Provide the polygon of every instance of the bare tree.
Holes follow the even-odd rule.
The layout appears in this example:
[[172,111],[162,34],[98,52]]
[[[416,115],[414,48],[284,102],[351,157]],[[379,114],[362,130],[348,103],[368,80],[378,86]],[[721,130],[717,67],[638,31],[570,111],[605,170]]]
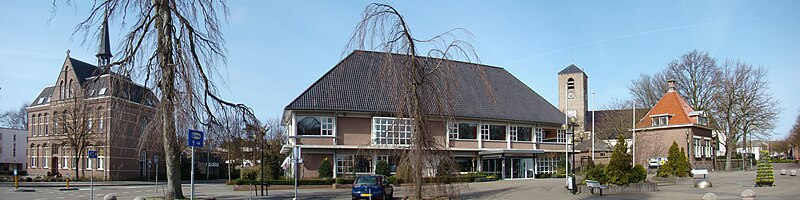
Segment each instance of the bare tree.
[[790,131],[786,140],[790,147],[795,147],[795,148],[800,146],[800,115],[798,115],[795,123]]
[[[259,124],[249,107],[223,100],[217,94],[217,90],[213,80],[219,67],[226,62],[223,34],[220,30],[222,20],[219,17],[228,17],[228,8],[223,1],[188,1],[166,0],[141,1],[136,0],[109,0],[95,2],[88,17],[77,25],[75,33],[82,32],[87,35],[97,22],[121,17],[124,25],[131,24],[129,32],[125,34],[121,56],[111,63],[115,72],[122,75],[132,75],[144,78],[144,86],[155,90],[160,97],[160,103],[158,107],[159,119],[155,120],[161,125],[161,130],[167,170],[167,178],[166,199],[184,198],[181,187],[180,174],[180,154],[183,147],[179,143],[179,134],[185,134],[185,128],[195,128],[206,123],[218,123],[218,119],[215,115],[215,110],[234,110],[241,113],[240,117],[248,123]],[[100,17],[104,20],[95,20]]]
[[[454,171],[455,164],[449,151],[431,133],[439,128],[430,120],[437,118],[446,120],[450,118],[450,93],[455,81],[450,80],[453,73],[454,58],[470,59],[477,58],[470,44],[458,39],[455,34],[469,33],[462,29],[455,29],[429,39],[419,39],[414,37],[405,18],[396,9],[389,5],[374,3],[367,6],[346,49],[346,53],[353,49],[372,49],[386,52],[380,62],[379,71],[388,78],[386,85],[394,104],[396,120],[394,126],[399,127],[406,123],[412,123],[413,131],[410,148],[399,152],[401,164],[398,168],[398,176],[405,178],[412,184],[411,199],[422,199],[424,194],[439,194],[451,196],[457,193],[449,183],[437,182],[431,189],[437,192],[426,192],[423,176],[429,176],[433,170],[437,174]],[[430,46],[430,50],[419,50]],[[484,77],[484,85],[488,84]],[[403,118],[410,120],[399,120]]]
[[651,108],[655,106],[663,95],[667,90],[667,81],[668,79],[664,71],[656,73],[652,75],[644,74],[640,74],[639,78],[632,81],[631,85],[628,88],[631,94],[635,97],[637,104],[643,107],[647,108]]
[[[70,98],[65,101],[60,101],[58,105],[54,106],[56,111],[53,113],[54,127],[56,138],[59,138],[63,144],[68,146],[71,151],[73,158],[73,166],[75,169],[75,177],[82,177],[84,167],[79,167],[78,165],[83,157],[85,152],[90,145],[93,139],[97,138],[96,134],[101,127],[103,122],[99,113],[93,113],[96,109],[91,109],[91,104],[95,101],[100,100],[87,100],[86,95],[87,91],[78,89],[74,93],[70,91]],[[74,83],[73,88],[83,88]],[[93,116],[98,119],[93,121]]]
[[5,127],[14,129],[27,130],[28,128],[28,119],[27,108],[30,104],[25,102],[19,109],[6,111],[0,114],[0,127]]
[[637,107],[635,118],[633,115],[633,100],[625,100],[613,99],[612,101],[602,107],[603,110],[601,110],[594,113],[598,116],[595,116],[596,123],[595,128],[596,135],[594,136],[599,140],[615,140],[620,133],[627,138],[631,138],[631,131],[633,128],[634,120],[637,121],[641,119],[647,112],[649,108]]
[[667,80],[674,79],[678,83],[677,91],[687,102],[694,110],[702,111],[708,110],[711,103],[712,96],[717,90],[714,83],[716,79],[718,68],[716,64],[716,59],[710,56],[707,52],[695,50],[692,50],[684,54],[679,58],[670,62],[663,70],[652,75],[641,74],[639,78],[632,81],[632,85],[628,87],[629,91],[637,100],[637,105],[642,105],[647,108],[652,108],[660,99],[667,90]]
[[770,88],[766,79],[767,71],[764,67],[754,67],[750,64],[739,61],[727,60],[722,66],[719,75],[718,86],[719,92],[717,92],[714,98],[713,107],[718,119],[718,126],[726,138],[720,142],[725,146],[726,152],[726,160],[725,169],[730,171],[732,154],[736,147],[737,141],[747,138],[748,133],[763,136],[768,136],[774,127],[775,119],[781,110],[777,106],[778,102],[771,93],[767,92]]
[[693,109],[699,111],[703,111],[708,110],[714,94],[717,90],[714,83],[716,81],[718,68],[716,65],[716,59],[710,56],[706,51],[692,50],[684,54],[678,59],[674,60],[668,64],[665,71],[668,78],[675,79],[679,86],[676,89]]

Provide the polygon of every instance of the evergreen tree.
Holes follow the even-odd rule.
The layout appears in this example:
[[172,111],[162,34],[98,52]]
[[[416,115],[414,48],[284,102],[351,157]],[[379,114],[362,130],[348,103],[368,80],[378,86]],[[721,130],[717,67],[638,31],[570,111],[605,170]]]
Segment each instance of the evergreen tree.
[[331,178],[332,176],[332,167],[330,162],[326,156],[322,161],[318,170],[319,177],[322,178]]
[[688,158],[683,148],[681,148],[679,161],[677,165],[675,167],[675,176],[679,177],[683,177],[690,176],[691,167],[689,161],[688,163]]
[[670,147],[668,151],[668,153],[667,162],[662,165],[658,170],[657,172],[657,176],[662,177],[667,177],[675,174],[676,166],[680,159],[680,155],[679,148],[676,142],[674,140],[673,143]]
[[391,174],[391,170],[389,165],[386,161],[382,160],[376,163],[376,168],[375,173],[379,175],[390,176]]
[[628,150],[627,144],[623,136],[619,135],[611,157],[611,159],[608,165],[605,169],[605,174],[607,179],[606,183],[610,184],[623,185],[627,185],[630,181],[630,172],[632,168],[631,161],[632,163],[632,156],[627,152]]

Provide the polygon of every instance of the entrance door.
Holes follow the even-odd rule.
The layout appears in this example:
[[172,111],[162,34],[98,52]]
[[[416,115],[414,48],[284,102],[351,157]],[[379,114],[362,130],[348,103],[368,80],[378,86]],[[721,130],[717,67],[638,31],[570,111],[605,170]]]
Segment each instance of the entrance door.
[[50,173],[54,175],[55,175],[59,172],[57,172],[60,167],[59,164],[58,166],[59,161],[58,157],[53,157],[51,158],[52,162],[50,166],[51,171]]

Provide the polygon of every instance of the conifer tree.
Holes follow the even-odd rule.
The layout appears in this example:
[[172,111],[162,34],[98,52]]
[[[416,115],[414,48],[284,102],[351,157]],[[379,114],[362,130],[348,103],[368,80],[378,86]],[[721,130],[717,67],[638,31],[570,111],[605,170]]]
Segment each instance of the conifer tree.
[[627,144],[623,136],[619,135],[609,164],[605,169],[605,174],[607,179],[606,183],[610,184],[623,185],[627,185],[630,181],[630,172],[632,168],[631,161],[632,163],[632,156],[627,152],[628,148]]
[[331,178],[332,176],[332,167],[330,162],[326,156],[322,161],[322,162],[318,170],[319,177],[322,178]]
[[657,176],[662,177],[667,177],[675,174],[676,166],[677,162],[679,162],[680,158],[680,154],[678,145],[674,140],[673,143],[670,147],[668,151],[668,153],[667,162],[662,165],[658,170],[657,172]]

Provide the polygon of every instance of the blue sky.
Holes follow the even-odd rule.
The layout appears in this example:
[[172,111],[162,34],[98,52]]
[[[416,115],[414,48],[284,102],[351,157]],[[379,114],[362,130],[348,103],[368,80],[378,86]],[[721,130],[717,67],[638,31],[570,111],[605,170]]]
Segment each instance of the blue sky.
[[[468,29],[474,37],[466,39],[473,44],[482,63],[505,68],[552,103],[557,104],[556,73],[573,62],[586,71],[589,77],[589,90],[596,93],[598,108],[613,99],[630,98],[627,88],[633,78],[642,73],[651,73],[661,70],[668,62],[693,49],[704,50],[722,60],[727,58],[738,59],[768,68],[772,93],[781,101],[779,106],[783,109],[774,131],[780,138],[786,134],[800,111],[799,75],[800,51],[800,12],[800,1],[406,1],[390,2],[405,16],[415,36],[424,39],[457,27]],[[261,118],[278,117],[286,105],[340,60],[345,46],[364,8],[371,1],[231,1],[229,22],[224,28],[229,62],[221,74],[226,77],[222,94],[226,99],[251,105]],[[71,49],[71,57],[95,63],[96,41],[83,42],[82,35],[72,36],[74,28],[87,14],[88,4],[71,7],[60,4],[50,24],[52,6],[50,1],[1,1],[0,7],[5,8],[0,14],[0,48],[0,110],[8,110],[33,100],[43,87],[54,83],[67,49]],[[118,22],[112,22],[111,34],[112,48],[119,46],[119,36],[125,29],[120,27]]]

